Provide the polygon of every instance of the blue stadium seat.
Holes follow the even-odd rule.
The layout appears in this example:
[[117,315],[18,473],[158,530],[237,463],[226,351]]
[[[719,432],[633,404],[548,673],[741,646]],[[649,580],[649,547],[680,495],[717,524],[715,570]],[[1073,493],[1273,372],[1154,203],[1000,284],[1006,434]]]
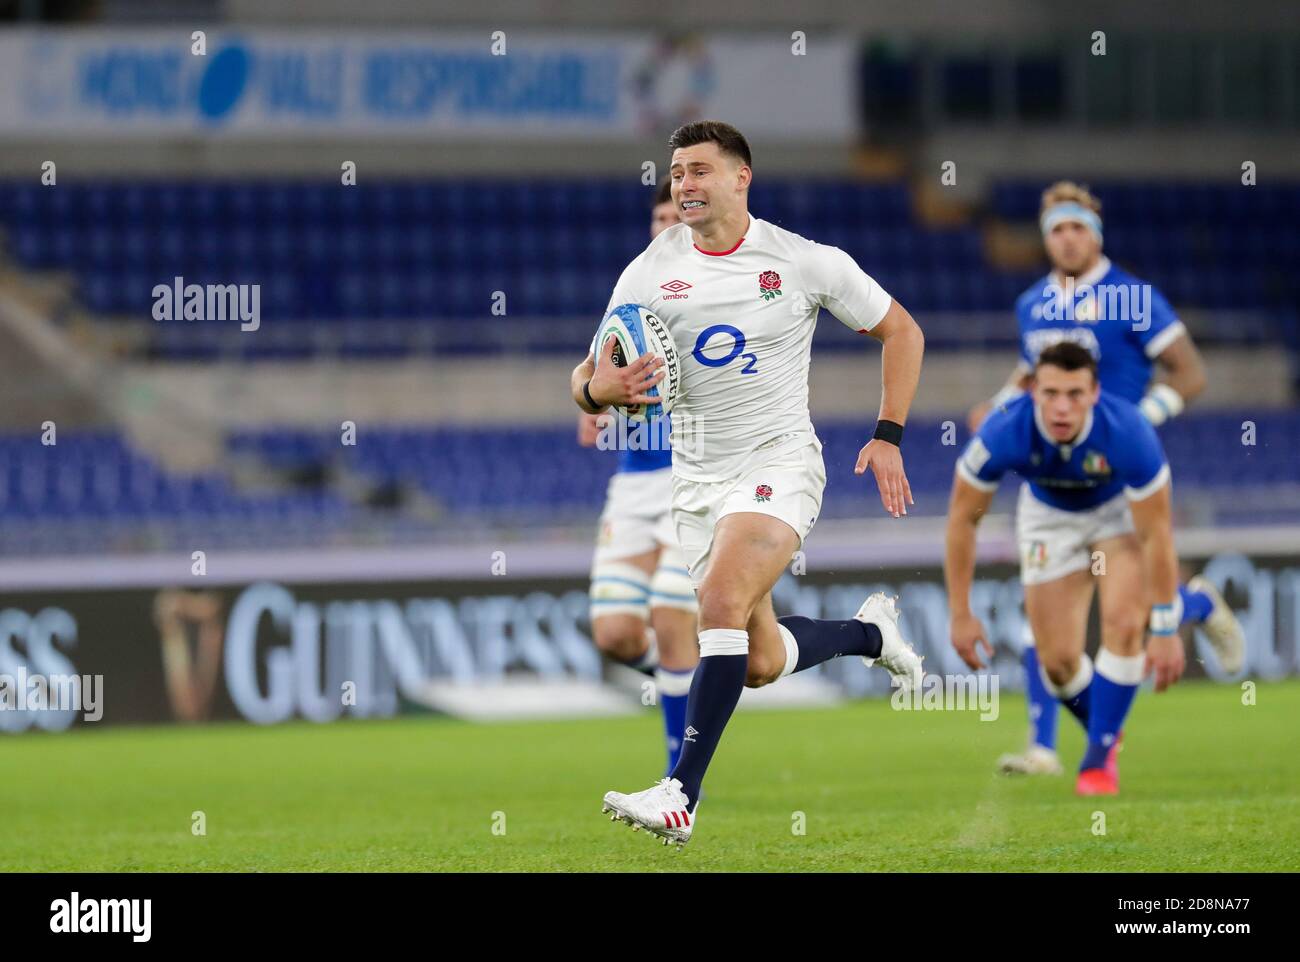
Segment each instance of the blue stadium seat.
[[[494,290],[506,292],[510,314],[566,319],[600,312],[617,274],[644,245],[648,189],[632,181],[478,178],[455,182],[425,179],[370,181],[346,188],[334,181],[109,179],[62,183],[57,191],[26,181],[0,181],[0,224],[12,255],[28,269],[72,271],[87,307],[100,314],[149,317],[153,286],[180,274],[190,283],[262,283],[263,311],[271,318],[339,325],[339,334],[321,341],[362,345],[344,331],[357,322],[378,318],[435,326],[431,343],[454,343],[456,351],[499,350],[503,343],[487,320]],[[1094,184],[1104,203],[1108,250],[1121,264],[1160,285],[1178,308],[1247,309],[1282,317],[1295,308],[1300,250],[1300,184],[1276,184],[1245,189],[1234,184],[1119,182]],[[931,229],[913,217],[907,184],[826,180],[762,181],[751,192],[755,212],[805,236],[845,248],[915,312],[1006,311],[1035,274],[1000,270],[986,262],[977,228]],[[1015,223],[1035,220],[1042,183],[1010,179],[993,184],[989,199],[993,215]],[[192,325],[185,336],[159,329],[157,351],[175,356],[206,357],[213,345]],[[1252,327],[1246,338],[1279,336],[1275,329]],[[1002,345],[1002,333],[990,331],[984,346]],[[260,345],[253,350],[275,353],[285,347]]]

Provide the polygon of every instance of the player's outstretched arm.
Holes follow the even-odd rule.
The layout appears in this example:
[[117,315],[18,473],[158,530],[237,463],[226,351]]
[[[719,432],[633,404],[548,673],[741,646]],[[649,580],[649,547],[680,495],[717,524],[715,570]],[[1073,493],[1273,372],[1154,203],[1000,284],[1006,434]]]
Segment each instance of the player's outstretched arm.
[[975,671],[985,666],[977,649],[981,644],[990,660],[993,653],[982,624],[973,614],[970,607],[970,592],[976,564],[976,528],[991,504],[994,491],[982,491],[955,475],[949,505],[945,541],[944,572],[950,611],[950,636],[955,649],[964,662]]
[[1184,333],[1167,346],[1157,357],[1163,378],[1151,385],[1139,406],[1142,412],[1153,425],[1159,425],[1181,413],[1186,405],[1202,393],[1206,385],[1206,374],[1203,360],[1190,335]]
[[[893,301],[885,315],[868,333],[882,342],[882,395],[878,419],[904,425],[917,388],[924,349],[924,335],[912,317],[897,301]],[[906,514],[906,505],[915,503],[905,473],[900,449],[897,444],[877,438],[862,447],[854,473],[862,474],[870,467],[876,479],[882,502],[887,512],[896,517]]]
[[1153,602],[1150,618],[1150,637],[1147,647],[1147,671],[1155,671],[1157,693],[1163,691],[1180,678],[1186,665],[1182,640],[1177,631],[1181,616],[1181,604],[1178,592],[1178,563],[1172,531],[1170,485],[1166,483],[1144,500],[1130,502],[1136,533],[1141,547],[1148,599]]

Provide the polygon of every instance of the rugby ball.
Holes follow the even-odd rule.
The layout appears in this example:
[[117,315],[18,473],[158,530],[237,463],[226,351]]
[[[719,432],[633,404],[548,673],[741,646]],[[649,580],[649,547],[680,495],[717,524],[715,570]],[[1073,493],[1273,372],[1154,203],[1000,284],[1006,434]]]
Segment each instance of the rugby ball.
[[615,342],[612,359],[616,366],[623,367],[649,351],[664,360],[665,377],[647,394],[660,398],[660,402],[648,405],[614,406],[623,416],[631,420],[652,420],[670,412],[677,395],[680,375],[680,369],[676,348],[663,320],[647,308],[636,304],[623,304],[612,309],[603,320],[596,339],[594,352],[599,363],[603,363],[604,344],[613,336]]

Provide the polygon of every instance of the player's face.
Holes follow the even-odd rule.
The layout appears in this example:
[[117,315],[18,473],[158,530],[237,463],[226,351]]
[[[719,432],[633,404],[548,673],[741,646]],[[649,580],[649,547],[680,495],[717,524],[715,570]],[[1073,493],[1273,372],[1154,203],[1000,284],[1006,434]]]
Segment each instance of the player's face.
[[676,204],[670,201],[655,206],[652,212],[652,218],[650,232],[652,240],[665,229],[679,222]]
[[1090,268],[1100,256],[1100,243],[1089,228],[1079,222],[1065,221],[1055,225],[1045,238],[1045,246],[1050,261],[1054,269],[1067,276],[1078,276]]
[[1034,403],[1040,412],[1042,421],[1053,440],[1062,443],[1068,442],[1079,434],[1090,411],[1099,399],[1100,385],[1094,378],[1092,372],[1086,369],[1067,371],[1045,363],[1036,370],[1033,391]]
[[744,207],[746,192],[751,176],[750,168],[735,158],[722,153],[716,144],[708,142],[674,150],[670,170],[672,199],[681,221],[695,229],[703,229]]

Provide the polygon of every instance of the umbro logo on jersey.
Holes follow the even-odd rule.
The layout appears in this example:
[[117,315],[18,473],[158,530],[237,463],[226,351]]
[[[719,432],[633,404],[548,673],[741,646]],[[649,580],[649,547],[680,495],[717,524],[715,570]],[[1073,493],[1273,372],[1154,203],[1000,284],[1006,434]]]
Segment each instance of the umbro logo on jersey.
[[694,736],[699,734],[699,732],[691,726],[688,726],[685,731],[684,736],[684,742],[694,742],[695,740]]
[[675,279],[660,285],[661,289],[669,292],[664,298],[665,300],[672,299],[685,299],[690,296],[682,292],[694,286],[689,283],[679,279]]

